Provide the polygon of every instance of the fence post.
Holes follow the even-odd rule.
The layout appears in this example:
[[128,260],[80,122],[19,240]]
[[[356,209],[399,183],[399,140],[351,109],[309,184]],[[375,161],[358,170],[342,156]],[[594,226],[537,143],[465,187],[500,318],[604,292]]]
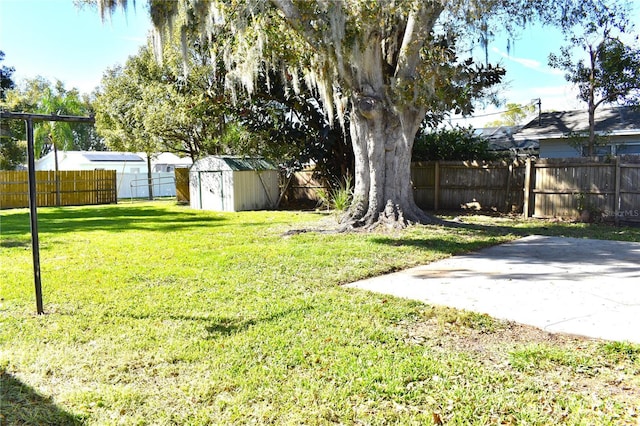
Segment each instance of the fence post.
[[507,172],[506,194],[505,195],[505,212],[510,214],[511,210],[511,197],[510,193],[511,189],[511,183],[513,171],[513,161],[510,161],[508,165]]
[[116,170],[112,171],[111,179],[112,183],[112,195],[111,202],[117,204],[118,202],[117,180],[117,175]]
[[440,162],[438,161],[435,162],[434,171],[435,176],[434,179],[434,211],[438,211],[439,209],[440,186],[440,166],[439,168]]
[[524,218],[530,218],[530,197],[531,191],[532,171],[533,167],[532,166],[532,159],[527,157],[526,164],[525,172],[524,191],[523,214]]

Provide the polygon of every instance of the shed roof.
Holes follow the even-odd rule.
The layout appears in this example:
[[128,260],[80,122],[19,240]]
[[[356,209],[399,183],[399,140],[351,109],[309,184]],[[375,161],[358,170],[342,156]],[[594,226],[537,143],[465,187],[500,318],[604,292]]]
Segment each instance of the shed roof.
[[231,169],[235,171],[256,170],[267,170],[276,169],[276,167],[266,160],[261,158],[250,158],[228,157],[222,157],[222,159]]

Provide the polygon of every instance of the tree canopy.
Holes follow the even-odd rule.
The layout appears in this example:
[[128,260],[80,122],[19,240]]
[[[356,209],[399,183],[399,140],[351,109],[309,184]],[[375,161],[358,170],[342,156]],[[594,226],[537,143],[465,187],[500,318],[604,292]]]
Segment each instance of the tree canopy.
[[95,101],[97,130],[111,149],[154,153],[158,151],[171,151],[196,158],[200,151],[208,151],[207,147],[220,131],[222,113],[216,110],[220,103],[210,101],[220,93],[215,87],[213,73],[195,61],[207,61],[208,56],[190,52],[191,57],[187,59],[192,71],[188,77],[182,73],[182,58],[173,60],[170,51],[164,53],[170,58],[161,65],[157,62],[150,47],[145,46],[135,55],[130,57],[124,66],[118,66],[106,71]]
[[[59,81],[53,83],[42,77],[37,77],[30,79],[26,79],[5,92],[5,99],[0,102],[0,108],[10,111],[45,114],[80,115],[87,116],[93,113],[91,99],[87,96],[82,96],[77,89],[66,89],[63,83]],[[51,122],[38,122],[34,128],[35,155],[37,159],[57,149],[70,150],[104,150],[105,146],[94,130],[92,125],[81,123]],[[3,168],[14,168],[25,161],[26,147],[22,142],[26,141],[25,124],[18,120],[2,120],[2,144],[3,156],[7,156],[10,151],[11,160],[3,160]]]
[[[26,149],[13,134],[10,120],[0,120],[0,170],[13,170],[25,161],[26,155]],[[8,90],[13,89],[15,86],[12,76],[15,69],[12,67],[8,67],[3,64],[0,68],[0,106],[4,106],[5,94]],[[0,62],[4,61],[4,52],[0,51]]]
[[[14,88],[6,92],[6,98],[1,106],[8,110],[32,113],[74,115],[90,116],[93,112],[90,97],[82,96],[77,89],[67,89],[63,83],[59,81],[53,83],[40,76],[25,80]],[[66,150],[100,150],[105,148],[101,140],[95,133],[92,125],[80,123],[43,122],[36,125],[34,137],[36,158],[43,156],[54,150],[54,148]],[[10,125],[13,137],[24,140],[26,136],[23,124],[16,121]]]
[[[3,64],[0,68],[0,101],[3,101],[5,98],[5,91],[15,88],[15,83],[12,78],[13,74],[15,70],[13,67],[9,67]],[[5,55],[3,51],[0,51],[0,62],[4,61]]]
[[[313,161],[323,173],[332,176],[344,174],[349,166],[344,154],[346,137],[339,128],[329,126],[317,99],[311,91],[303,90],[297,94],[287,89],[276,75],[261,75],[252,98],[240,91],[234,100],[225,87],[223,64],[211,58],[209,46],[214,40],[189,39],[182,45],[178,36],[165,39],[162,46],[163,62],[156,61],[151,44],[142,48],[122,66],[106,70],[94,104],[96,111],[96,126],[111,148],[125,150],[140,151],[155,149],[188,155],[195,159],[208,154],[260,155],[288,168],[298,168],[306,161]],[[186,57],[180,52],[186,48]]]
[[501,118],[490,122],[486,123],[485,127],[515,126],[519,124],[535,111],[535,107],[533,104],[523,105],[516,103],[507,103],[505,106],[505,111],[501,114]]
[[[637,45],[638,37],[634,36],[630,43],[622,41],[622,36],[633,34],[633,23],[629,20],[631,12],[629,2],[611,1],[597,1],[588,8],[581,5],[576,6],[572,14],[573,18],[564,22],[563,29],[567,37],[568,44],[562,47],[559,54],[550,54],[549,61],[550,66],[566,71],[566,80],[576,85],[579,91],[578,98],[587,104],[589,115],[589,130],[587,138],[587,154],[593,156],[596,138],[595,129],[595,115],[597,108],[604,104],[615,104],[636,105],[640,104],[640,49]],[[581,53],[579,57],[575,52],[576,48]]]

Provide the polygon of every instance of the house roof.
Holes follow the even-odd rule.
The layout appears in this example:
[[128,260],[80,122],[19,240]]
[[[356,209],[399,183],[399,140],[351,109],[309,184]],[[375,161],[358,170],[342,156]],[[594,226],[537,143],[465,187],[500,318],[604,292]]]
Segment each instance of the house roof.
[[[65,161],[75,163],[109,162],[121,162],[126,163],[141,162],[145,162],[145,159],[134,153],[124,152],[100,151],[64,151],[60,150],[58,153],[60,161]],[[54,152],[52,151],[36,161],[41,164],[50,158],[54,158]]]
[[499,127],[491,127],[475,129],[475,134],[488,141],[489,149],[493,151],[504,151],[513,150],[517,151],[524,150],[538,149],[539,145],[537,141],[529,140],[517,140],[513,137],[521,130],[522,126],[501,126]]
[[[540,114],[540,118],[535,118],[527,124],[514,136],[517,140],[534,139],[550,139],[563,137],[576,132],[588,132],[588,112],[584,110],[573,110],[575,111],[549,112]],[[595,130],[599,133],[606,133],[612,135],[621,135],[640,134],[640,110],[629,107],[620,107],[618,108],[603,108],[596,110],[595,118],[596,122]]]
[[94,162],[142,162],[146,161],[143,158],[136,154],[123,152],[95,151],[93,152],[81,152],[82,157],[83,156],[88,160]]
[[[163,152],[153,155],[152,156],[152,162],[158,164],[186,165],[191,165],[193,161],[188,157],[180,157],[173,153],[169,152]],[[142,158],[146,158],[146,153],[138,153]]]

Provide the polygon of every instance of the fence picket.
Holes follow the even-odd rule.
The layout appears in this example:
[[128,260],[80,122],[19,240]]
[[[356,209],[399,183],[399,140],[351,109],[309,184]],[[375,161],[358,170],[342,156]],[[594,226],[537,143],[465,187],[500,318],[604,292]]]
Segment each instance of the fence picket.
[[[58,175],[60,180],[60,206],[96,204],[108,204],[117,202],[117,198],[115,182],[115,170],[92,170],[90,171],[59,171]],[[0,171],[0,209],[28,207],[28,171]],[[36,171],[36,197],[37,205],[41,207],[50,206],[57,206],[56,175],[55,171]]]

